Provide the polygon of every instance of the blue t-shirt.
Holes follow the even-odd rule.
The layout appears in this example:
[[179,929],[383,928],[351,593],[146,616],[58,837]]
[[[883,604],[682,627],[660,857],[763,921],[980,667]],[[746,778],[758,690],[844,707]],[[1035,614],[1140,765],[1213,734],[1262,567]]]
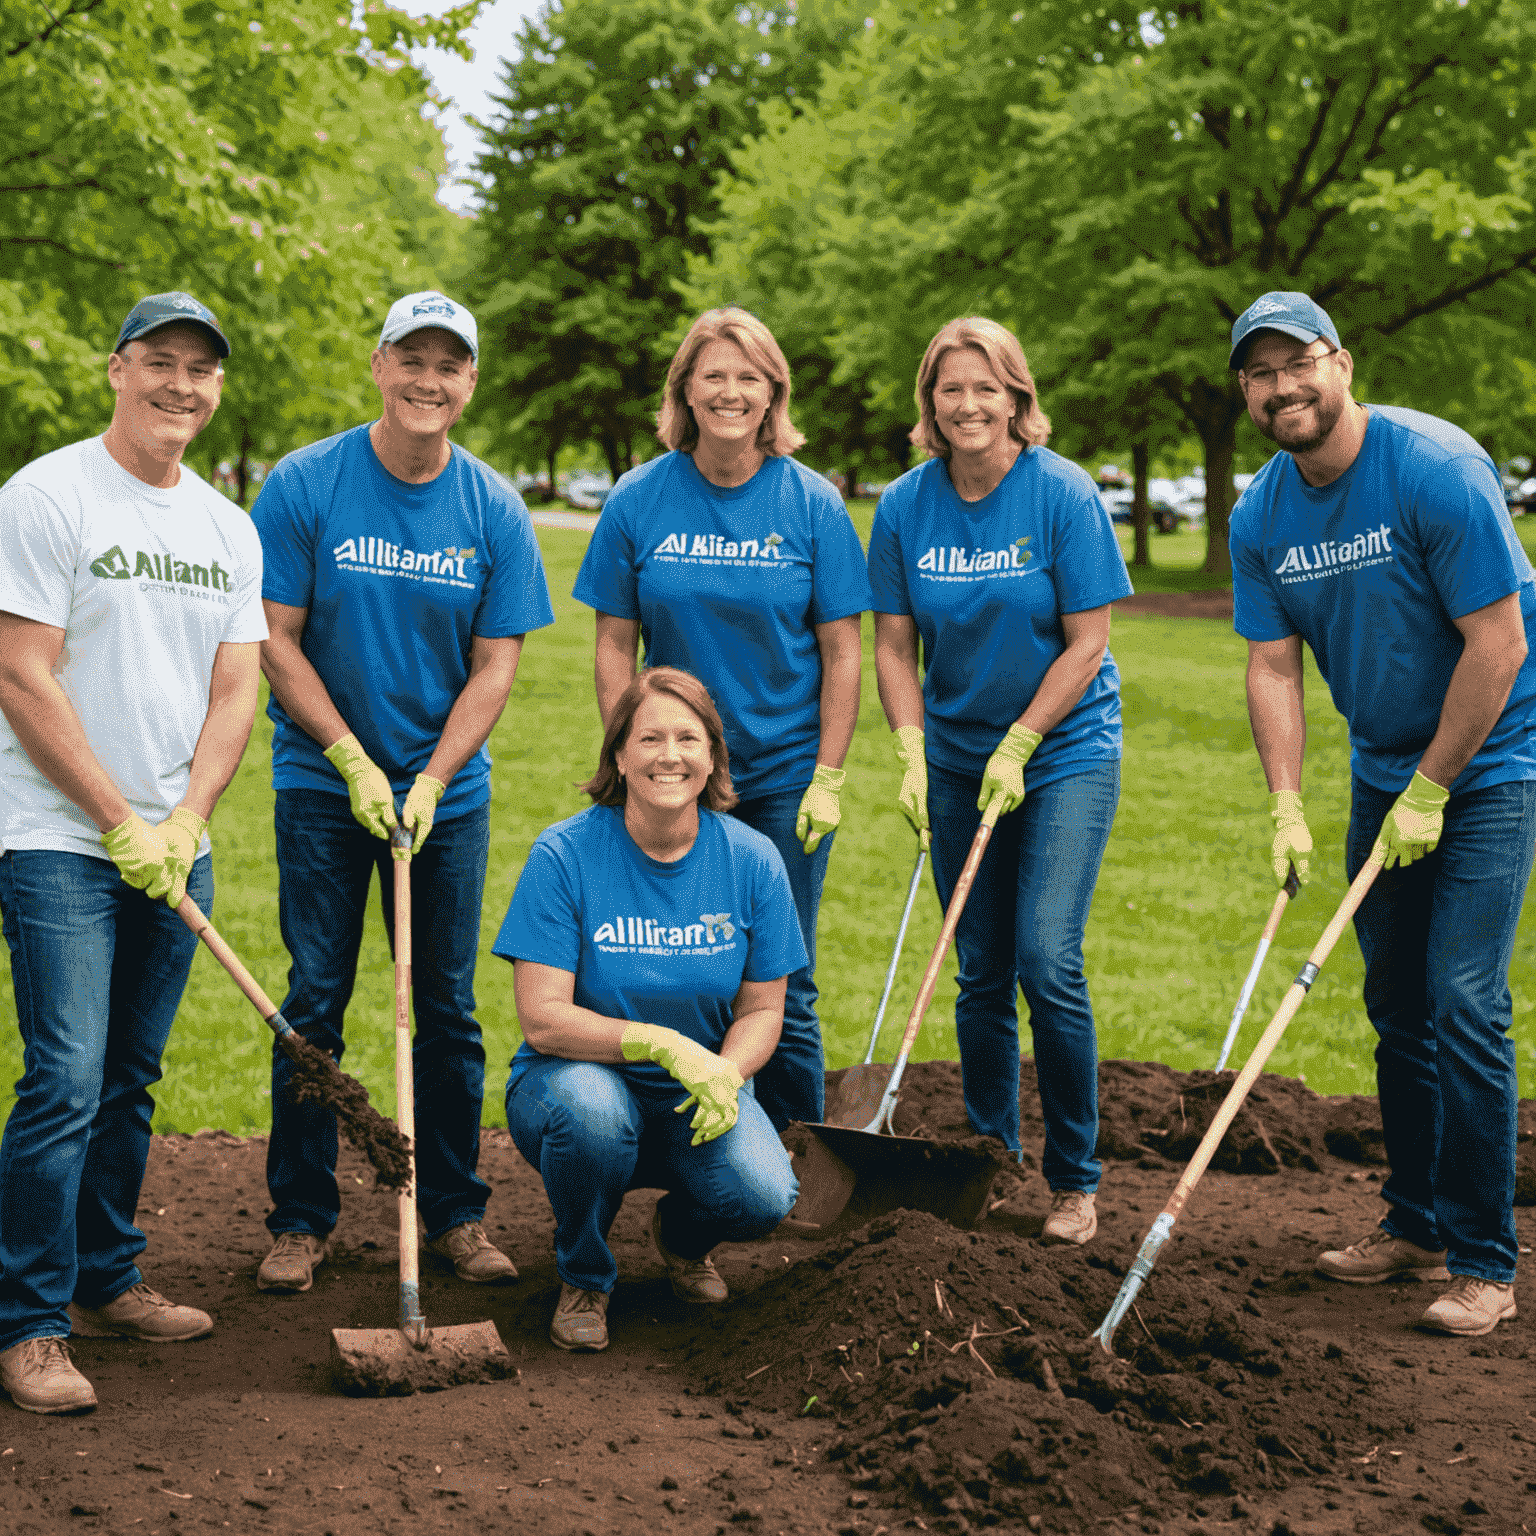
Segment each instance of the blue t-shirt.
[[[698,838],[684,858],[667,864],[642,853],[625,828],[622,807],[594,806],[547,829],[535,840],[492,950],[507,959],[530,961],[574,973],[573,1001],[606,1017],[665,1025],[716,1051],[733,1023],[732,1003],[743,982],[776,980],[808,963],[783,859],[768,839],[735,818],[700,809]],[[637,1087],[682,1095],[675,1081],[657,1064],[642,1061],[616,1067]],[[508,1093],[539,1053],[524,1041],[513,1058]]]
[[[1009,727],[1017,721],[1066,645],[1061,615],[1094,609],[1132,594],[1132,587],[1108,512],[1085,471],[1045,447],[1024,450],[996,489],[978,501],[966,502],[956,493],[944,461],[932,459],[890,484],[881,496],[870,544],[869,567],[877,612],[911,616],[919,630],[924,665],[925,749],[931,763],[978,778]],[[1098,672],[1069,714],[1046,734],[1027,766],[1026,783],[1037,786],[1080,772],[1087,764],[1120,758],[1122,745],[1118,668],[1108,651]]]
[[1249,641],[1272,641],[1298,634],[1310,646],[1337,708],[1349,724],[1353,772],[1382,791],[1405,789],[1436,730],[1450,679],[1465,644],[1453,621],[1518,591],[1529,653],[1498,723],[1452,787],[1457,793],[1536,776],[1532,730],[1536,704],[1536,576],[1515,534],[1493,462],[1469,435],[1443,420],[1411,410],[1372,405],[1360,453],[1346,474],[1321,489],[1307,485],[1289,453],[1277,453],[1244,491],[1231,517],[1235,629]]
[[[432,482],[414,486],[391,475],[377,459],[366,424],[288,454],[268,476],[252,514],[264,550],[264,599],[308,610],[301,646],[347,725],[401,796],[425,768],[469,674],[472,637],[504,638],[547,626],[554,622],[541,557],[528,514],[518,494],[502,477],[455,444],[449,465]],[[273,788],[306,788],[347,795],[346,783],[324,756],[322,746],[290,718],[274,695],[267,710],[274,723]],[[436,814],[441,821],[479,808],[490,796],[490,754],[484,746],[450,781]]]
[[705,683],[722,717],[735,789],[744,798],[802,788],[811,780],[819,746],[822,668],[813,626],[865,612],[872,604],[863,549],[841,499],[828,482],[789,457],[770,457],[744,486],[717,488],[698,471],[690,454],[674,450],[623,475],[606,501],[572,594],[601,613],[640,622],[646,664],[683,668]]

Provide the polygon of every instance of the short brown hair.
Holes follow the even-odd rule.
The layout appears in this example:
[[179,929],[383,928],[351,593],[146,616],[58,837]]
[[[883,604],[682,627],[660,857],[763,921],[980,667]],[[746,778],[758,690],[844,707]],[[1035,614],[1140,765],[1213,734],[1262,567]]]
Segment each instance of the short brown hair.
[[706,808],[718,812],[728,811],[739,801],[730,777],[728,752],[720,716],[703,684],[687,671],[665,666],[641,669],[619,697],[610,716],[601,749],[598,770],[588,782],[579,786],[598,805],[623,806],[627,799],[627,787],[616,763],[617,753],[626,745],[638,708],[647,697],[658,694],[672,697],[690,709],[704,726],[710,746],[712,768],[700,798]]
[[791,386],[789,367],[781,348],[766,325],[748,311],[737,306],[726,306],[704,312],[695,320],[669,366],[662,403],[657,416],[657,435],[667,448],[690,452],[699,442],[698,426],[684,393],[700,353],[712,341],[723,340],[733,342],[770,381],[774,392],[758,432],[756,447],[769,456],[789,455],[806,441],[804,435],[795,428],[788,414]]
[[1051,428],[1049,419],[1039,407],[1035,384],[1019,340],[1005,326],[984,317],[960,317],[946,324],[929,343],[920,366],[914,393],[920,417],[909,438],[933,456],[949,460],[952,448],[937,426],[933,394],[941,362],[947,353],[960,347],[972,347],[985,357],[991,370],[1012,395],[1016,409],[1008,424],[1009,436],[1027,447],[1042,445],[1048,440]]

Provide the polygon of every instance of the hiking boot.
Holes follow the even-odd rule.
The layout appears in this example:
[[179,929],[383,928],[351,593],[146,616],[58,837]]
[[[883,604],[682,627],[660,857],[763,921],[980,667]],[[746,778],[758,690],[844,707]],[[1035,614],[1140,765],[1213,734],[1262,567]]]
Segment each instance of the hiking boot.
[[215,1326],[212,1317],[200,1309],[172,1303],[141,1281],[98,1309],[72,1304],[70,1310],[73,1334],[85,1337],[120,1336],[148,1342],[167,1342],[191,1340],[209,1334]]
[[719,1304],[728,1298],[728,1289],[712,1260],[707,1256],[692,1260],[682,1258],[670,1252],[661,1238],[661,1221],[659,1205],[653,1214],[651,1226],[652,1239],[666,1267],[674,1295],[681,1300],[693,1304]]
[[1097,1221],[1094,1192],[1071,1190],[1053,1191],[1051,1210],[1042,1228],[1042,1240],[1047,1243],[1083,1245],[1093,1238],[1097,1230]]
[[18,1408],[41,1414],[75,1414],[91,1411],[98,1401],[91,1384],[73,1365],[68,1345],[62,1337],[45,1337],[25,1340],[0,1353],[0,1383]]
[[451,1264],[457,1276],[464,1280],[480,1284],[501,1284],[517,1280],[518,1273],[512,1261],[491,1243],[480,1222],[470,1222],[451,1228],[425,1245],[428,1251]]
[[562,1282],[561,1294],[550,1328],[550,1339],[557,1347],[569,1351],[602,1351],[609,1343],[605,1316],[609,1299],[607,1292],[584,1290]]
[[301,1230],[278,1234],[273,1247],[257,1271],[256,1282],[259,1290],[292,1293],[304,1292],[312,1287],[314,1270],[330,1255],[330,1240]]
[[1445,1263],[1445,1251],[1434,1252],[1392,1235],[1378,1226],[1359,1241],[1341,1250],[1327,1251],[1321,1254],[1316,1266],[1318,1273],[1332,1279],[1355,1284],[1373,1284],[1400,1277],[1409,1277],[1427,1280],[1444,1280],[1450,1278]]
[[1460,1336],[1480,1336],[1491,1332],[1501,1320],[1515,1318],[1517,1314],[1513,1285],[1492,1282],[1469,1276],[1455,1276],[1451,1287],[1427,1308],[1418,1326]]

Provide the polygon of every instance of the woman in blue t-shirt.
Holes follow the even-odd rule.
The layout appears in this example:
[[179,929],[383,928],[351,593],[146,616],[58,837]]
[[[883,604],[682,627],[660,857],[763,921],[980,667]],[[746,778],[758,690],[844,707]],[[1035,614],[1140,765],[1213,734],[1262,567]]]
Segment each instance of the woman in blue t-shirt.
[[783,860],[768,840],[725,813],[735,801],[720,718],[700,682],[675,668],[641,671],[612,704],[597,772],[585,788],[594,806],[544,831],[533,846],[493,949],[515,963],[515,996],[524,1040],[513,1059],[506,1092],[507,1121],[518,1150],[541,1174],[555,1214],[557,1269],[563,1284],[550,1338],[565,1350],[607,1347],[606,1307],[618,1273],[606,1235],[629,1188],[664,1188],[650,1229],[677,1296],[695,1304],[724,1301],[728,1291],[708,1254],[717,1244],[763,1236],[788,1214],[798,1193],[788,1155],[746,1083],[772,1059],[780,1039],[787,976],[805,960]]
[[770,838],[785,862],[808,959],[789,977],[782,1044],[757,1081],[758,1100],[776,1126],[822,1119],[824,1066],[814,981],[816,920],[825,872],[840,814],[843,765],[857,720],[860,684],[860,614],[872,605],[863,550],[839,495],[827,481],[789,456],[805,440],[789,419],[790,377],[783,353],[765,325],[743,309],[709,310],[695,322],[669,367],[657,433],[670,452],[622,476],[606,503],[574,587],[574,597],[596,609],[596,691],[604,724],[636,669],[638,643],[643,638],[645,664],[681,667],[703,681],[721,712],[738,801],[732,814]]
[[917,377],[919,420],[911,437],[933,457],[886,488],[879,504],[870,547],[879,691],[904,764],[899,805],[925,842],[931,836],[937,893],[946,907],[986,806],[1000,798],[1003,810],[957,930],[960,992],[955,1017],[968,1115],[973,1128],[1019,1150],[1017,989],[1022,985],[1028,1006],[1046,1135],[1043,1171],[1054,1196],[1043,1234],[1050,1240],[1086,1243],[1096,1232],[1097,1051],[1081,939],[1118,798],[1121,739],[1117,668],[1107,649],[1111,603],[1132,590],[1108,513],[1086,472],[1042,446],[1049,432],[1024,355],[1013,333],[991,320],[967,317],[947,324],[929,344]]

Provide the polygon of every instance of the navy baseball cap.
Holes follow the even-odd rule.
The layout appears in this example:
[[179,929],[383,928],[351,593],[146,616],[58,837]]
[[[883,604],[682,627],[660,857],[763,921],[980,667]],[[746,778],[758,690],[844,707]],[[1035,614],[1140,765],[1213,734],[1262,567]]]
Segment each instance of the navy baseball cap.
[[171,324],[188,323],[199,326],[208,333],[220,359],[228,358],[231,353],[230,345],[211,310],[191,295],[179,290],[145,297],[136,304],[125,319],[113,350],[119,353],[125,344]]
[[1341,345],[1337,331],[1329,315],[1307,295],[1299,292],[1273,291],[1263,295],[1238,317],[1232,328],[1229,367],[1234,370],[1240,368],[1247,341],[1254,332],[1266,329],[1276,330],[1307,344],[1324,337],[1337,346]]

